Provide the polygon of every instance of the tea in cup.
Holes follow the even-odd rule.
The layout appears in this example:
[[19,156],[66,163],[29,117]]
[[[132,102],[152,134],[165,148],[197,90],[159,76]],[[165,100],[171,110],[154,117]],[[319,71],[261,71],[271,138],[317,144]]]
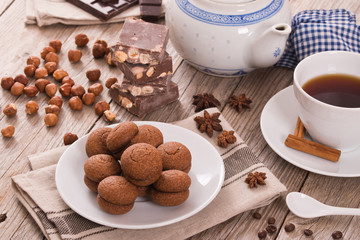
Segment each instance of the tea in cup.
[[360,145],[360,54],[351,52],[339,51],[328,51],[314,54],[302,60],[295,69],[294,74],[294,91],[297,104],[298,114],[311,138],[316,141],[325,145],[344,151],[350,151],[356,148]]

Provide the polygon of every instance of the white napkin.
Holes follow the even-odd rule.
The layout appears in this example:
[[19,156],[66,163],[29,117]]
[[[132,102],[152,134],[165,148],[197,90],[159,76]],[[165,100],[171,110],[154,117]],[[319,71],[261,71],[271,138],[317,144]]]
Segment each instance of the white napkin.
[[[124,21],[126,17],[132,17],[130,16],[140,17],[140,9],[138,4],[128,9],[116,16],[112,18],[107,21],[102,21],[94,16],[81,9],[74,5],[63,0],[26,0],[26,17],[25,24],[36,24],[39,26],[44,26],[53,24],[60,23],[67,25],[85,25],[102,24],[120,22]],[[162,0],[162,15],[165,11],[165,7],[167,0]]]

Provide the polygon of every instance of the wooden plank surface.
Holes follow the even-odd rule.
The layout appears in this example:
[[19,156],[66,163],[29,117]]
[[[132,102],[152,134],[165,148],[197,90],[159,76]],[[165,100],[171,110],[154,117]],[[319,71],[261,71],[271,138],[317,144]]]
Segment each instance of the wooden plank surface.
[[[223,103],[220,109],[229,122],[250,147],[257,157],[285,184],[289,191],[299,191],[310,194],[319,200],[331,205],[360,208],[360,178],[342,178],[328,177],[308,172],[292,165],[282,159],[268,146],[261,133],[259,122],[262,110],[267,101],[280,90],[292,84],[292,70],[275,67],[257,70],[243,77],[235,78],[220,78],[206,75],[183,63],[169,44],[168,50],[174,54],[174,63],[179,66],[172,80],[179,84],[180,100],[139,119],[112,102],[106,89],[97,100],[110,101],[111,108],[117,115],[117,120],[145,120],[169,122],[180,120],[193,114],[192,97],[196,93],[211,92]],[[108,125],[94,113],[93,107],[85,107],[80,113],[70,110],[65,99],[58,123],[53,129],[45,127],[43,121],[45,107],[49,98],[42,93],[33,99],[40,105],[39,113],[33,116],[27,116],[24,112],[26,102],[30,100],[27,96],[14,97],[8,92],[0,89],[0,106],[1,112],[6,104],[13,102],[19,107],[17,117],[9,118],[0,112],[0,128],[12,123],[16,129],[14,137],[10,139],[0,138],[0,212],[7,212],[8,219],[0,224],[0,239],[41,239],[43,235],[32,218],[18,201],[10,188],[10,178],[15,175],[30,171],[27,155],[48,150],[63,145],[62,138],[66,132],[72,132],[81,137],[92,129]],[[71,26],[55,25],[41,28],[24,24],[25,0],[16,0],[11,4],[11,0],[0,1],[0,26],[1,30],[0,61],[0,77],[7,75],[14,76],[22,72],[26,64],[26,58],[31,55],[39,55],[42,48],[48,45],[49,40],[58,39],[64,43],[60,56],[60,67],[68,71],[73,80],[87,88],[89,84],[84,72],[92,68],[98,68],[102,70],[101,83],[111,76],[120,76],[120,71],[107,66],[104,60],[94,60],[91,55],[92,44],[98,39],[103,39],[110,43],[114,43],[122,24],[86,26]],[[357,239],[360,235],[360,217],[335,216],[312,219],[301,219],[290,213],[285,203],[285,194],[267,206],[240,214],[222,223],[192,237],[189,239],[257,239],[257,233],[266,227],[267,217],[275,217],[278,230],[266,239],[306,239],[303,230],[309,228],[314,231],[313,239],[331,239],[331,233],[336,230],[342,231],[345,239]],[[357,14],[359,24],[360,12],[360,2],[356,0],[290,0],[293,14],[306,9],[321,9],[344,8]],[[70,64],[67,59],[67,50],[75,48],[74,36],[79,33],[85,33],[90,37],[89,47],[83,49],[82,62],[75,64]],[[244,93],[254,100],[250,108],[240,114],[225,104],[230,95]],[[285,233],[284,226],[290,222],[294,223],[297,229],[293,232]],[[259,211],[263,216],[258,221],[252,217],[253,211]],[[29,83],[34,85],[34,79]]]

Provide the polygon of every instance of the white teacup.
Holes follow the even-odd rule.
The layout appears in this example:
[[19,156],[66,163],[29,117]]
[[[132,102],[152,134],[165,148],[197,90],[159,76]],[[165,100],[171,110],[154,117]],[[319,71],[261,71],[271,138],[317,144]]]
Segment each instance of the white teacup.
[[351,52],[339,51],[328,51],[312,55],[302,60],[295,69],[294,74],[294,91],[297,101],[298,114],[304,125],[307,131],[313,139],[325,145],[344,151],[352,151],[360,145],[360,108],[351,108],[339,107],[322,102],[314,98],[305,92],[302,87],[305,83],[315,77],[320,75],[338,73],[351,75],[360,77],[360,54]]

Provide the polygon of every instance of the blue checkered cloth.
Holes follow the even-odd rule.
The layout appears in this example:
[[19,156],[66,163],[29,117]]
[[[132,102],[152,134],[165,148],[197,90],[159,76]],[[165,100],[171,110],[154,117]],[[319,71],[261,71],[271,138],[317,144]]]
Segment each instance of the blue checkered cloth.
[[308,56],[318,52],[333,50],[339,50],[356,52],[360,53],[360,26],[356,26],[356,15],[344,9],[335,9],[333,10],[308,10],[300,12],[293,17],[292,24],[292,30],[287,41],[284,54],[276,65],[291,68],[295,68],[298,62]]

